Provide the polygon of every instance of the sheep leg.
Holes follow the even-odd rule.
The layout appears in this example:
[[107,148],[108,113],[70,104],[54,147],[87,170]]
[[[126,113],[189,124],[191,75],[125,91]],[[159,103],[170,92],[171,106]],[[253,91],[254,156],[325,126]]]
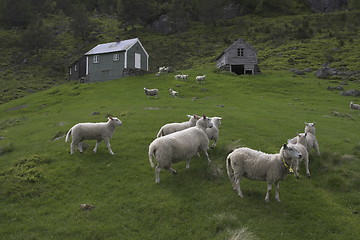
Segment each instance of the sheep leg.
[[155,181],[156,183],[160,183],[160,173],[161,169],[158,164],[155,169]]
[[237,192],[239,197],[243,198],[244,197],[242,191],[241,192],[240,182],[240,178],[234,177],[235,186],[236,192]]
[[309,159],[307,155],[305,158],[305,163],[306,173],[307,177],[310,177],[309,164]]
[[217,142],[217,140],[214,140],[213,144],[212,144],[211,148],[214,148],[216,146]]
[[177,171],[176,170],[172,168],[168,168],[167,170],[171,173],[175,175],[176,173],[177,175]]
[[186,164],[186,169],[190,169],[190,165],[191,159],[187,159]]
[[210,159],[208,154],[207,151],[204,151],[204,152],[209,163],[211,163],[211,159]]
[[75,145],[73,141],[70,145],[70,154],[73,154],[74,152]]
[[276,190],[275,199],[279,202],[281,202],[279,195],[279,180],[276,184]]
[[106,139],[104,140],[108,148],[110,154],[113,155],[114,155],[113,151],[112,151],[109,139]]
[[297,179],[299,179],[299,177],[298,173],[300,169],[299,164],[300,166],[300,162],[299,159],[297,159],[295,165],[295,171],[294,172]]
[[97,140],[94,148],[93,151],[95,154],[97,151],[98,145],[100,144],[101,140]]
[[321,156],[319,149],[319,146],[317,141],[316,140],[314,144],[314,148],[316,151],[318,156]]
[[78,145],[78,149],[81,154],[83,151],[82,143],[81,141]]
[[270,194],[270,193],[272,189],[272,185],[273,184],[269,183],[267,185],[267,192],[265,197],[265,201],[268,202],[269,202]]

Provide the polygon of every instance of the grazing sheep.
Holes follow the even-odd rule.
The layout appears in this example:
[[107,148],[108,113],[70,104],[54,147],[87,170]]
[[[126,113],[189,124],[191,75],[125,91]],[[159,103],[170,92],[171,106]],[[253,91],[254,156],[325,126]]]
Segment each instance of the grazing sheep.
[[197,115],[187,115],[187,116],[189,119],[190,120],[185,122],[179,123],[169,123],[164,125],[159,131],[157,135],[157,137],[161,137],[175,132],[183,130],[188,128],[193,127],[197,124],[195,123],[201,118]]
[[233,188],[241,198],[243,194],[240,187],[240,183],[242,176],[252,180],[259,180],[267,182],[267,192],[265,197],[265,201],[268,202],[270,193],[272,189],[272,184],[275,184],[276,188],[276,192],[275,199],[280,202],[279,191],[279,181],[284,179],[287,174],[292,171],[291,165],[293,161],[301,158],[301,153],[294,147],[284,144],[281,148],[279,154],[269,154],[248,148],[239,148],[235,150],[227,156],[226,160],[227,172],[232,184]]
[[297,178],[299,178],[298,173],[298,172],[300,169],[299,165],[303,161],[301,160],[305,160],[306,175],[309,177],[310,177],[309,165],[309,155],[307,149],[307,138],[308,133],[300,133],[294,138],[296,138],[296,142],[295,144],[291,143],[292,139],[289,139],[288,142],[288,146],[292,146],[297,148],[301,154],[302,156],[295,164],[295,170],[294,172]]
[[173,97],[177,97],[178,96],[178,92],[170,88],[169,91],[171,96],[172,95]]
[[183,81],[187,81],[188,79],[188,75],[186,74],[181,74],[183,75],[179,75],[182,76],[179,78]]
[[359,104],[355,104],[352,102],[350,102],[350,109],[359,110],[360,110],[360,105]]
[[196,122],[196,126],[177,132],[170,134],[160,138],[156,138],[149,146],[149,150],[148,154],[150,163],[152,168],[155,166],[152,159],[154,157],[158,163],[155,169],[155,182],[158,183],[160,182],[160,176],[159,176],[161,169],[165,169],[169,171],[175,175],[176,171],[170,167],[172,164],[183,160],[187,160],[186,169],[190,168],[190,161],[193,156],[197,155],[199,151],[203,152],[207,158],[208,162],[211,162],[207,152],[209,140],[205,132],[206,128],[211,128],[212,126],[211,120],[205,116],[204,116]]
[[164,67],[159,67],[159,73],[168,73],[170,69],[171,68],[167,67],[163,66]]
[[197,76],[196,78],[196,82],[199,84],[205,83],[205,81],[206,75],[202,75],[204,76]]
[[183,75],[179,74],[174,76],[175,80],[181,80],[182,78],[182,76]]
[[213,126],[212,128],[208,128],[206,129],[206,133],[209,139],[210,140],[214,140],[213,144],[212,144],[211,148],[214,148],[216,145],[219,138],[219,126],[220,128],[222,118],[220,117],[213,117],[211,118],[210,118],[213,124]]
[[70,153],[73,154],[75,146],[78,145],[78,148],[81,153],[83,151],[81,142],[84,140],[96,140],[96,144],[94,150],[92,151],[96,152],[99,144],[103,139],[106,144],[110,153],[110,154],[114,155],[110,145],[110,140],[117,126],[122,126],[122,121],[115,117],[108,117],[108,122],[94,123],[79,123],[73,126],[67,133],[65,140],[66,143],[69,139],[70,133],[72,137],[72,141],[70,147]]
[[145,95],[147,95],[149,99],[150,96],[154,96],[154,97],[158,98],[158,93],[159,93],[158,89],[150,89],[144,88]]

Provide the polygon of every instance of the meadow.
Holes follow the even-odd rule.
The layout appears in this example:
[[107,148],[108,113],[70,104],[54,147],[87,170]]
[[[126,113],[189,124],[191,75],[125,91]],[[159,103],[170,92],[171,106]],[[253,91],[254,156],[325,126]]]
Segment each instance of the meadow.
[[[327,86],[337,86],[341,81],[317,79],[312,72],[299,76],[287,71],[265,71],[259,76],[238,76],[209,67],[182,71],[190,76],[186,83],[175,80],[173,74],[164,74],[157,78],[154,74],[119,79],[101,83],[86,84],[68,83],[18,99],[0,105],[0,234],[3,239],[335,239],[357,239],[360,234],[360,172],[359,111],[349,109],[349,101],[359,102],[357,98],[341,96],[338,91],[327,91]],[[244,146],[271,153],[277,153],[283,143],[305,129],[304,122],[316,122],[317,136],[320,146],[321,158],[311,151],[310,159],[311,178],[307,178],[302,164],[299,179],[290,174],[280,184],[281,203],[274,201],[274,190],[269,203],[265,203],[266,183],[257,181],[243,180],[242,187],[245,198],[239,198],[232,190],[225,168],[225,157],[236,147]],[[150,166],[147,155],[148,147],[164,123],[187,121],[186,114],[194,114],[223,117],[217,147],[208,151],[213,163],[208,164],[204,156],[193,158],[190,170],[185,169],[185,161],[172,166],[179,172],[175,175],[161,171],[161,183],[155,184],[154,170]],[[69,143],[65,143],[63,136],[77,122],[104,122],[109,115],[116,116],[123,121],[123,125],[116,130],[111,142],[114,157],[109,154],[103,142],[95,155],[91,150],[96,142],[88,140],[89,148],[83,153],[69,154]],[[159,99],[147,98],[143,92],[143,87],[160,89]],[[195,84],[195,75],[207,75],[206,85]],[[85,211],[80,208],[81,203],[94,204],[94,210]],[[356,89],[360,85],[355,81],[348,81],[345,89]],[[168,92],[169,87],[179,91],[179,98],[172,98]]]

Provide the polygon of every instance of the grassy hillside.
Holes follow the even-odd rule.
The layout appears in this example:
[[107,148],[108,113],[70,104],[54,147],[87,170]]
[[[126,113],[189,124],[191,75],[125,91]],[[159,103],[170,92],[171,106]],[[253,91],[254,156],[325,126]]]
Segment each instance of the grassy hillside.
[[[236,235],[241,239],[356,239],[360,236],[359,201],[360,171],[359,152],[359,112],[349,109],[349,103],[358,99],[340,96],[337,92],[325,90],[328,85],[334,86],[339,83],[316,79],[313,74],[294,76],[287,71],[264,71],[264,75],[252,76],[238,76],[220,72],[208,67],[181,71],[190,75],[188,83],[174,80],[173,75],[131,77],[95,84],[66,84],[0,105],[0,202],[0,234],[5,239],[226,239]],[[226,174],[224,160],[233,147],[245,146],[267,152],[276,153],[285,141],[304,129],[304,121],[316,123],[318,140],[320,145],[321,158],[311,151],[310,162],[311,179],[306,179],[303,164],[299,181],[291,174],[280,185],[282,203],[275,202],[273,192],[269,204],[264,203],[266,187],[264,182],[244,180],[242,186],[245,197],[241,200],[232,190]],[[147,148],[164,123],[186,121],[186,114],[196,114],[223,117],[218,146],[208,152],[213,163],[209,164],[203,157],[193,159],[191,169],[185,171],[185,161],[172,166],[179,172],[176,176],[162,170],[160,184],[154,183],[154,172],[148,161]],[[65,143],[63,137],[67,130],[76,123],[106,121],[107,115],[119,116],[124,125],[117,129],[111,141],[115,155],[111,156],[102,142],[96,154],[91,151],[94,141],[89,141],[89,148],[82,154],[69,155],[69,143]],[[160,88],[160,99],[147,99],[143,92],[143,87]],[[207,74],[206,85],[197,85],[194,80],[195,75]],[[97,207],[91,211],[84,211],[78,206],[83,203],[92,204]],[[179,91],[180,98],[172,98],[168,93],[168,87]],[[358,88],[358,82],[349,81],[346,89]]]
[[26,34],[28,30],[17,29],[11,30],[0,29],[1,52],[0,61],[0,103],[21,97],[66,82],[68,75],[67,67],[87,51],[100,43],[114,41],[115,36],[119,36],[123,39],[139,37],[150,56],[150,70],[154,72],[161,66],[169,66],[176,70],[189,69],[215,65],[215,58],[238,38],[242,38],[254,46],[258,51],[261,70],[287,70],[291,68],[303,69],[307,68],[318,69],[325,63],[330,63],[331,67],[350,72],[356,71],[360,68],[358,58],[360,51],[359,29],[360,17],[359,10],[322,14],[301,13],[297,15],[285,16],[261,17],[256,15],[248,15],[224,21],[218,21],[216,25],[205,25],[198,22],[190,22],[188,30],[168,35],[163,35],[139,26],[134,29],[130,28],[126,31],[118,26],[122,24],[113,17],[95,14],[90,19],[94,29],[91,33],[91,40],[85,41],[71,31],[71,19],[62,14],[50,15],[43,19],[42,28],[48,35],[49,41],[40,49],[28,49]]

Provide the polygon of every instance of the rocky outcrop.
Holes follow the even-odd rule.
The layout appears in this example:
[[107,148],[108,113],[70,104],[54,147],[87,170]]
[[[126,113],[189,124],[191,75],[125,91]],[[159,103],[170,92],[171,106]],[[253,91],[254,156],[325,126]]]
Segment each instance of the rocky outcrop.
[[348,6],[348,0],[307,0],[309,6],[312,12],[319,12],[323,13],[335,11]]

